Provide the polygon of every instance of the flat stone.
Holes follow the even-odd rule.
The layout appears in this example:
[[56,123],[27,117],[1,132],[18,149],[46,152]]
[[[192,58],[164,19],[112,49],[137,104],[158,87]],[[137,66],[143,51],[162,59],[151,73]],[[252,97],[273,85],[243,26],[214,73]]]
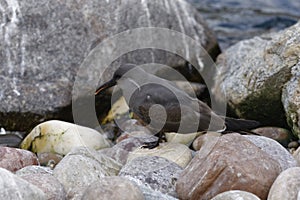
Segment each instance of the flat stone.
[[135,181],[138,185],[142,184],[153,189],[172,196],[177,197],[175,190],[175,185],[179,174],[182,170],[182,168],[176,164],[164,158],[155,156],[145,156],[143,157],[139,157],[134,159],[126,164],[120,171],[119,176],[124,177],[133,178],[129,180]]
[[300,167],[293,167],[295,168],[290,168],[282,172],[276,179],[271,188],[268,196],[268,200],[292,200],[299,199],[300,181],[299,175],[300,171]]
[[191,160],[192,158],[192,154],[190,149],[186,146],[182,144],[176,143],[162,143],[157,147],[152,149],[144,148],[138,148],[131,152],[129,154],[127,161],[128,162],[138,157],[149,156],[156,156],[165,158],[175,163],[180,166],[180,167],[185,168]]
[[100,196],[102,200],[121,199],[125,199],[144,200],[144,197],[142,193],[138,187],[132,182],[125,178],[116,176],[113,176],[109,177],[104,177],[102,178],[98,181],[94,182],[88,186],[83,195],[82,199],[88,200],[92,200],[99,199]]
[[44,192],[34,185],[15,175],[6,169],[0,168],[0,199],[11,199],[38,200],[45,200],[46,198],[46,194],[45,196]]
[[36,155],[29,151],[15,148],[7,147],[0,147],[0,167],[4,168],[12,172],[14,172],[24,167],[31,165],[38,165],[38,160],[36,156]]
[[287,151],[284,147],[274,140],[263,136],[246,135],[243,137],[245,137],[258,147],[269,155],[280,164],[282,171],[292,167],[296,167],[298,165],[296,160],[294,158],[291,153]]
[[109,142],[105,139],[103,135],[97,131],[93,129],[66,122],[56,120],[52,120],[40,124],[33,129],[21,143],[21,148],[30,150],[36,153],[42,153],[49,152],[58,154],[65,155],[69,152],[75,147],[84,146],[89,148],[96,149],[106,148],[110,146]]
[[276,178],[281,171],[281,168],[277,161],[270,157],[270,156],[244,137],[238,134],[225,134],[217,140],[213,140],[206,143],[201,148],[189,164],[183,171],[178,179],[176,186],[176,190],[180,199],[210,199],[222,192],[232,190],[243,190],[254,194],[262,199],[266,199],[270,188]]
[[104,155],[100,154],[94,150],[83,147],[79,147],[74,149],[63,158],[56,166],[53,171],[54,175],[63,185],[65,189],[67,194],[67,198],[81,199],[84,191],[89,184],[95,181],[97,181],[106,176],[113,176],[117,175],[121,167],[121,165],[112,159]]

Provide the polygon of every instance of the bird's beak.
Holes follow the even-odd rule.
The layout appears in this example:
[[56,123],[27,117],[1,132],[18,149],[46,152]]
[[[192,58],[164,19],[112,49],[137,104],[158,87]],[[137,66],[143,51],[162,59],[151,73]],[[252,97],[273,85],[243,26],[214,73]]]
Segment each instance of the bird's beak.
[[98,95],[100,92],[109,88],[116,85],[116,81],[113,79],[111,79],[111,80],[107,82],[102,85],[95,91],[95,95]]

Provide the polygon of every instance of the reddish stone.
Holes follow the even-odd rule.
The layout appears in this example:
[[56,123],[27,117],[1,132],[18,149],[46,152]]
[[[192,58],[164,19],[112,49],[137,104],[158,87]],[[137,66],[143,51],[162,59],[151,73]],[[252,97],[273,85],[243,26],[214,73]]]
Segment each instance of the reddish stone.
[[6,147],[0,147],[0,167],[3,168],[4,168],[12,172],[14,172],[26,166],[33,165],[38,165],[38,160],[35,154],[29,151],[21,149]]
[[244,137],[237,134],[230,134],[222,136],[218,139],[204,144],[190,163],[183,171],[179,178],[176,186],[176,190],[180,199],[195,199],[208,200],[220,193],[231,190],[238,190],[247,191],[256,195],[262,199],[266,199],[270,188],[276,178],[281,171],[281,168],[278,162],[271,158],[268,154],[264,152]]

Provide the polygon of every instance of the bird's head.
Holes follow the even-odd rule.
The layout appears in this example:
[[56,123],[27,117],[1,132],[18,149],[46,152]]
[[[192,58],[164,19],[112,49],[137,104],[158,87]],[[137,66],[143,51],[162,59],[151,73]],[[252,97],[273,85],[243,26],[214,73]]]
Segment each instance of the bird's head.
[[123,64],[125,65],[121,65],[114,73],[112,79],[107,82],[103,84],[96,90],[95,95],[97,95],[102,91],[103,91],[111,87],[116,85],[118,80],[122,78],[125,74],[137,66],[133,64]]

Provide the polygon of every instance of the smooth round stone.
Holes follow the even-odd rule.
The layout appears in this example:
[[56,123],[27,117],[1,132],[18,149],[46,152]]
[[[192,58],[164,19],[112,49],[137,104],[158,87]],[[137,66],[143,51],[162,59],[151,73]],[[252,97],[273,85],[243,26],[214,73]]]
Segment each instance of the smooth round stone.
[[0,167],[4,168],[10,171],[14,172],[24,167],[31,165],[38,165],[38,160],[36,156],[36,155],[31,152],[26,150],[8,147],[0,147]]
[[167,142],[169,143],[160,143],[159,146],[153,149],[143,148],[138,148],[136,149],[132,152],[130,152],[127,161],[128,162],[138,157],[147,156],[157,156],[165,158],[177,164],[183,168],[185,168],[191,160],[192,158],[192,153],[190,149],[186,146],[182,144],[176,143],[171,143]]
[[164,158],[156,156],[144,156],[142,157],[138,157],[127,163],[120,171],[119,176],[128,178],[133,181],[138,185],[144,185],[153,189],[172,196],[177,197],[177,194],[175,190],[175,186],[179,175],[182,171],[182,169],[179,165]]
[[293,156],[297,162],[299,167],[300,165],[300,148],[298,147],[296,151],[293,152]]
[[43,191],[34,185],[28,182],[7,170],[2,168],[0,168],[0,199],[7,200],[23,199],[26,200],[43,200],[47,199]]
[[269,192],[268,199],[269,200],[299,200],[300,198],[300,192],[299,194],[300,188],[300,175],[299,177],[300,171],[300,167],[293,167],[295,168],[290,168],[282,172],[276,179],[271,188]]
[[56,166],[53,171],[55,177],[63,184],[65,189],[67,193],[68,198],[80,199],[86,187],[91,183],[99,180],[103,177],[108,176],[114,176],[118,174],[121,167],[119,163],[109,157],[99,153],[95,150],[84,147],[76,147],[62,159]]
[[52,120],[40,124],[34,128],[24,140],[21,144],[21,148],[30,150],[36,153],[43,153],[47,152],[56,153],[61,155],[65,155],[69,152],[75,147],[83,146],[94,149],[99,149],[106,148],[110,146],[109,142],[97,131],[93,129],[89,128],[66,122],[56,120]]
[[57,200],[62,200],[66,199],[66,193],[64,187],[58,180],[58,179],[53,176],[54,175],[43,173],[35,173],[31,174],[27,174],[19,175],[19,177],[36,186],[44,192],[46,196],[46,199]]
[[245,191],[235,190],[230,190],[232,191],[227,191],[219,194],[211,199],[212,200],[261,200],[257,196],[251,193]]
[[119,200],[127,200],[125,199],[132,200],[144,200],[144,196],[140,190],[134,183],[123,177],[113,176],[109,177],[106,177],[102,178],[98,181],[94,182],[88,186],[83,195],[82,199],[87,200],[92,200],[99,199],[100,196],[102,200],[110,200],[114,199]]
[[269,155],[280,164],[282,171],[284,171],[286,169],[297,166],[297,162],[291,154],[281,145],[276,141],[272,139],[262,136],[247,135],[243,136],[245,137],[258,147]]

